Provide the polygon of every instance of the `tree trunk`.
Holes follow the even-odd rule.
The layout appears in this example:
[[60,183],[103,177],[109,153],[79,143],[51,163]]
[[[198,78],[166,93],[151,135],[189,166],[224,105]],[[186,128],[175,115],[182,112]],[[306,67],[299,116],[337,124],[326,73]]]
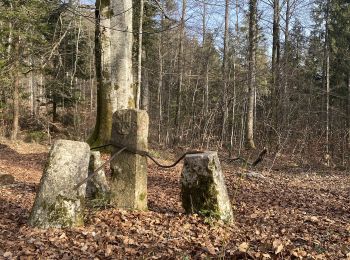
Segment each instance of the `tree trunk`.
[[350,72],[348,72],[347,81],[348,92],[347,107],[347,149],[350,150]]
[[222,72],[223,78],[223,93],[222,91],[223,99],[222,116],[221,135],[221,144],[225,142],[226,128],[226,123],[228,116],[228,96],[227,98],[228,90],[228,76],[229,78],[228,69],[228,51],[229,45],[228,47],[229,39],[229,0],[225,0],[225,21],[224,42],[224,47]]
[[141,109],[144,110],[148,111],[149,109],[149,82],[148,71],[145,67],[143,70],[143,74],[144,76],[142,81],[141,96]]
[[285,127],[289,125],[288,114],[289,101],[288,84],[289,79],[288,75],[289,71],[289,46],[290,48],[289,39],[289,34],[290,14],[290,0],[286,0],[286,8],[285,29],[285,36],[284,43],[285,41],[284,56],[284,74],[283,103],[283,126]]
[[246,132],[247,130],[246,139],[246,144],[247,148],[251,149],[255,149],[254,136],[254,100],[256,81],[256,62],[255,55],[256,57],[257,25],[257,0],[250,0],[249,7],[249,56],[248,60],[249,64],[248,74],[248,98],[247,121]]
[[[204,84],[204,88],[203,105],[204,113],[202,114],[206,117],[207,117],[209,109],[209,60],[208,59],[204,60],[205,67]],[[203,7],[202,32],[203,36],[202,41],[203,55],[204,53],[203,57],[210,56],[207,54],[207,50],[209,53],[209,48],[207,47],[206,40],[206,25],[207,7],[207,3],[203,2]]]
[[141,92],[142,82],[142,50],[143,30],[143,25],[144,5],[144,1],[142,0],[138,1],[140,2],[139,25],[138,45],[138,80],[137,85],[136,104],[136,108],[138,109],[140,105]]
[[[18,74],[19,67],[19,63],[20,62],[16,61],[16,63],[13,74],[13,88],[12,92],[13,100],[13,114],[12,125],[11,140],[16,140],[19,130],[19,72]],[[16,56],[18,53],[18,43],[17,42],[15,46]],[[19,57],[16,57],[18,61]]]
[[177,100],[176,105],[175,126],[175,135],[173,139],[173,144],[177,143],[179,141],[180,137],[180,122],[181,112],[182,90],[183,86],[184,60],[184,41],[185,27],[186,5],[186,1],[188,0],[182,0],[182,14],[180,23],[179,36],[178,62],[178,72],[179,74],[177,88]]
[[[229,157],[231,157],[233,152],[234,146],[234,142],[235,122],[236,102],[236,54],[236,50],[234,50],[233,63],[233,76],[232,81],[233,87],[232,106],[232,119],[231,117],[232,122],[231,125],[230,142]],[[238,45],[239,21],[239,7],[238,0],[235,1],[235,6],[236,10],[235,11],[236,17],[235,30],[236,34],[235,41],[235,46],[239,46]]]
[[326,16],[326,22],[325,49],[325,72],[324,72],[326,84],[326,151],[325,155],[326,163],[329,167],[330,159],[330,107],[330,74],[329,76],[330,70],[330,53],[329,28],[329,10],[330,0],[327,1]]
[[[159,61],[159,73],[157,94],[158,108],[158,143],[161,143],[161,132],[163,120],[162,101],[163,78],[163,62],[162,43],[163,45],[162,36],[162,32],[160,32],[159,37],[159,47],[158,51]],[[163,16],[162,14],[161,21],[162,26],[163,24]]]
[[280,95],[279,86],[279,74],[280,52],[280,41],[279,37],[280,31],[279,21],[280,19],[280,15],[279,0],[274,0],[273,5],[274,12],[273,19],[273,33],[272,56],[272,102],[273,120],[275,129],[278,129],[279,123],[279,93]]
[[[95,13],[96,17],[95,38],[95,61],[97,85],[97,112],[95,129],[89,140],[90,145],[96,146],[105,144],[109,142],[111,137],[112,117],[113,113],[118,109],[135,108],[134,89],[132,71],[132,0],[109,1],[105,0],[97,0]],[[120,15],[111,15],[113,14],[122,14]]]
[[[11,45],[13,45],[13,57],[14,67],[11,69],[13,70],[12,75],[12,88],[13,108],[12,129],[10,139],[12,140],[16,140],[19,130],[19,85],[20,81],[19,81],[20,59],[20,39],[18,35],[13,41],[11,39]],[[11,47],[9,47],[8,51],[10,56],[11,54]]]

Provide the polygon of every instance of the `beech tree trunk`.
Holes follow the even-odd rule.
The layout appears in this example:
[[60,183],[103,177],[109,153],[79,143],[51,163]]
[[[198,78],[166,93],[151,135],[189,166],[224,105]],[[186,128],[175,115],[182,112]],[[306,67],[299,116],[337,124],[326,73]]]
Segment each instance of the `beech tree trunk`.
[[95,14],[96,19],[95,36],[95,61],[97,85],[97,113],[95,129],[88,142],[93,146],[101,145],[110,142],[112,122],[112,115],[116,110],[130,108],[135,108],[135,92],[132,74],[132,45],[133,41],[132,32],[132,0],[97,0]]

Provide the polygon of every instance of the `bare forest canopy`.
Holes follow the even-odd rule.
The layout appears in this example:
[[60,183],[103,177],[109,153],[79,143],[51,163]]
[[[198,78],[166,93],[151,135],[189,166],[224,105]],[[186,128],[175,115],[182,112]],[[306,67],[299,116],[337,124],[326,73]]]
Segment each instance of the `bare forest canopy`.
[[[233,154],[240,154],[244,148],[268,147],[270,151],[291,154],[329,165],[350,165],[350,6],[347,0],[251,0],[247,1],[235,0],[198,1],[194,0],[146,0],[142,9],[139,1],[134,0],[131,7],[133,14],[133,27],[126,30],[115,25],[107,29],[133,34],[133,73],[136,86],[140,82],[139,92],[135,90],[135,105],[149,111],[151,129],[150,141],[168,147],[173,145],[200,148],[221,148]],[[92,133],[96,121],[97,95],[96,62],[95,3],[88,1],[0,0],[0,134],[14,139],[19,138],[31,141],[46,142],[58,137],[86,141]],[[129,10],[119,13],[110,13],[111,16],[125,15]]]

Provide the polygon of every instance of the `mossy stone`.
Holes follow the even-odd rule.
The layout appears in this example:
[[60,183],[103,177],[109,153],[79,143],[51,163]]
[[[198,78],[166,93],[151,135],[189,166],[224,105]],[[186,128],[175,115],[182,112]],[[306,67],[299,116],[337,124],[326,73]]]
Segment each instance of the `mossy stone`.
[[227,222],[231,222],[233,219],[232,209],[228,195],[218,156],[216,152],[204,152],[206,153],[187,155],[185,158],[184,165],[181,177],[181,198],[183,207],[186,213],[195,213],[210,217],[221,219]]
[[55,142],[50,151],[48,161],[44,171],[30,216],[29,223],[32,226],[42,228],[51,228],[49,227],[60,228],[78,226],[83,225],[83,216],[85,204],[85,200],[86,184],[81,185],[78,189],[75,188],[78,183],[87,177],[90,153],[90,148],[87,143],[64,140],[59,140]]

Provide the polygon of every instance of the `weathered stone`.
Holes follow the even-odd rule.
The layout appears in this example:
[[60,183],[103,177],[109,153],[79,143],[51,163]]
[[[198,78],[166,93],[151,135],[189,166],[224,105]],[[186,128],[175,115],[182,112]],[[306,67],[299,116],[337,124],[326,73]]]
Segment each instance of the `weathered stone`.
[[217,152],[206,152],[199,154],[190,154],[185,157],[184,165],[181,177],[181,195],[183,208],[185,209],[186,213],[196,213],[220,219],[229,222],[233,220],[233,215],[231,206],[220,164]]
[[86,191],[86,184],[81,185],[78,189],[75,189],[76,185],[82,180],[86,178],[88,174],[88,170],[90,153],[90,148],[87,143],[64,140],[58,140],[53,145],[50,151],[48,161],[42,177],[40,183],[39,187],[29,220],[29,224],[36,227],[45,228],[53,227],[58,228],[75,226],[79,226],[83,225],[84,200]]
[[[86,187],[86,197],[89,198],[93,199],[98,198],[104,198],[109,195],[108,194],[109,190],[109,186],[107,180],[104,169],[102,168],[87,182]],[[96,151],[91,151],[88,175],[92,175],[99,167],[103,165],[101,158],[100,152]]]
[[14,183],[15,179],[12,175],[8,174],[4,174],[0,173],[0,186],[4,185],[8,185]]
[[[144,157],[130,152],[124,151],[111,162],[112,177],[111,190],[111,201],[116,207],[141,210],[147,210],[147,159]],[[121,110],[114,113],[113,118],[112,135],[111,142],[120,147],[116,151],[125,146],[131,149],[147,151],[148,147],[148,115],[146,111],[131,109]]]

